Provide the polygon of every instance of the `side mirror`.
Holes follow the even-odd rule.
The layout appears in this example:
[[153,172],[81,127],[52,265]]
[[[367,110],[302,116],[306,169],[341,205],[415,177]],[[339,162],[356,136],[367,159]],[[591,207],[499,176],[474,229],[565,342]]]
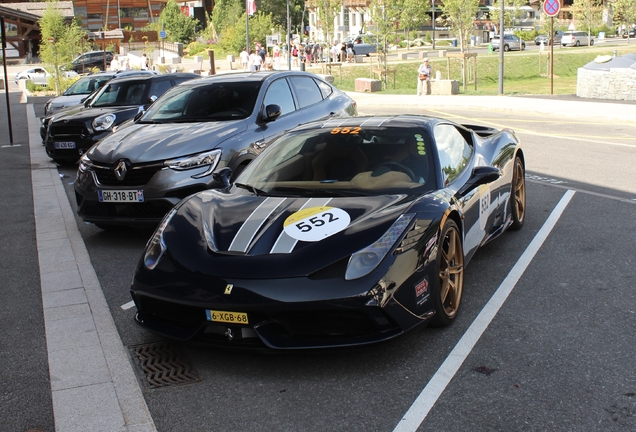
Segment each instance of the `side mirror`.
[[459,189],[455,195],[457,197],[461,197],[481,185],[490,183],[497,180],[501,175],[501,170],[497,167],[485,166],[474,167],[470,177],[463,187]]
[[280,116],[282,112],[282,108],[276,104],[272,104],[265,106],[261,114],[261,119],[265,122],[269,122],[273,121]]
[[228,167],[224,167],[217,170],[212,174],[213,179],[217,182],[223,185],[224,188],[227,189],[231,186],[230,180],[232,175],[232,169]]
[[140,109],[133,119],[134,122],[136,122],[142,117],[145,112],[145,110],[140,107]]

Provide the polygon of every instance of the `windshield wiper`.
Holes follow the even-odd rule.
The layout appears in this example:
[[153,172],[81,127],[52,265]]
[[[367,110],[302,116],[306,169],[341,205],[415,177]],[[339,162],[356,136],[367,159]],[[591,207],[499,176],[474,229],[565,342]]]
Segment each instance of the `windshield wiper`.
[[245,189],[253,193],[258,196],[261,195],[267,195],[267,192],[266,192],[251,185],[240,183],[234,183],[235,186]]

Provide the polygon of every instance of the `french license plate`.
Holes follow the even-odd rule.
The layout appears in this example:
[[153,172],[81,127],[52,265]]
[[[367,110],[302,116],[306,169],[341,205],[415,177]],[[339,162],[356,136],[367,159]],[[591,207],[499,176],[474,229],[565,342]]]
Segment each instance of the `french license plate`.
[[99,200],[101,202],[126,202],[133,203],[144,202],[144,195],[143,190],[98,190]]
[[57,149],[74,149],[77,147],[76,146],[75,142],[54,142],[54,148]]
[[206,310],[206,317],[208,321],[227,323],[240,324],[248,324],[248,317],[247,313],[239,312],[233,312],[210,310]]

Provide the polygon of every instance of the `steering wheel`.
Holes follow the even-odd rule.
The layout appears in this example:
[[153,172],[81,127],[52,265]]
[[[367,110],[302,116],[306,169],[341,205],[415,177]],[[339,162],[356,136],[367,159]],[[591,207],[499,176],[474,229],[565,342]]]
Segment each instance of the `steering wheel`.
[[383,162],[376,166],[373,170],[374,171],[381,167],[385,166],[393,171],[399,171],[404,173],[408,175],[413,182],[417,182],[418,180],[412,170],[406,166],[398,162],[388,161],[387,162]]

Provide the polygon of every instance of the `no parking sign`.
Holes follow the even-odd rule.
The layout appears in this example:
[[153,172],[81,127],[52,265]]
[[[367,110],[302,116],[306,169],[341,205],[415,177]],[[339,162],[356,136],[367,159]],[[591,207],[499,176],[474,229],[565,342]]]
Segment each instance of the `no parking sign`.
[[555,16],[559,13],[560,9],[560,0],[545,0],[543,4],[543,10],[547,15],[551,17]]

